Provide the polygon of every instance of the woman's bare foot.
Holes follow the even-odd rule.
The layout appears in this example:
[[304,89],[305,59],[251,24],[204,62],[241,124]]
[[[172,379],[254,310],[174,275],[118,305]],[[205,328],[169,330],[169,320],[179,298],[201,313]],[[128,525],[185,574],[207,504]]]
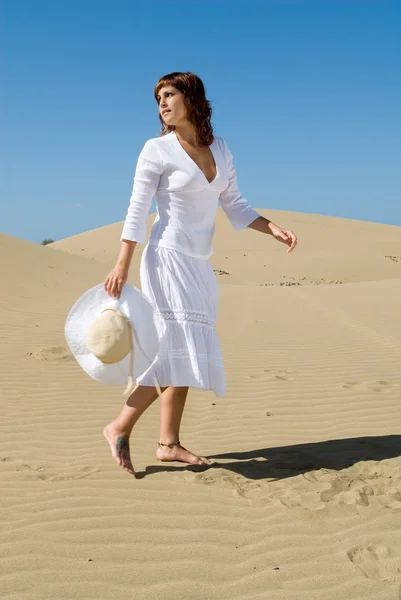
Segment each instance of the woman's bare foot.
[[208,465],[213,463],[209,459],[195,455],[180,445],[175,445],[171,447],[165,446],[159,446],[157,449],[156,456],[158,460],[163,461],[176,461],[199,465]]
[[117,430],[114,425],[111,423],[104,428],[103,433],[109,443],[113,457],[122,468],[135,476],[134,468],[131,461],[129,447],[129,435],[124,432]]

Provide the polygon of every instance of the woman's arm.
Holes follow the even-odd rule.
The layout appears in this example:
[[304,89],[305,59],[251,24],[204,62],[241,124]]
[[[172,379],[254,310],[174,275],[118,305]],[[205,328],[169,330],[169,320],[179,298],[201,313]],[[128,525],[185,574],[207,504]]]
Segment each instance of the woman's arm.
[[250,228],[263,233],[272,235],[272,232],[269,226],[273,223],[271,221],[262,216],[257,217],[253,222],[248,225],[248,228]]
[[119,255],[116,264],[121,267],[126,267],[128,271],[130,266],[133,254],[137,244],[137,242],[129,240],[123,239],[122,238]]
[[263,233],[271,235],[280,242],[284,243],[289,246],[287,253],[290,253],[295,247],[297,243],[297,238],[294,232],[282,228],[260,215],[257,219],[247,226],[250,228]]
[[115,266],[107,276],[104,285],[104,289],[110,296],[118,298],[120,297],[123,287],[128,278],[129,270],[132,258],[136,245],[136,241],[122,240],[119,255]]
[[133,188],[127,213],[120,239],[121,243],[120,249],[116,264],[105,280],[105,290],[111,296],[119,298],[123,287],[127,280],[132,257],[137,243],[146,244],[146,226],[152,200],[157,190],[163,168],[161,157],[154,140],[149,140],[144,146],[139,156],[135,173]]
[[148,140],[144,146],[139,156],[136,168],[133,187],[129,205],[120,240],[121,241],[125,240],[142,244],[146,244],[146,227],[147,219],[150,209],[152,200],[157,190],[163,169],[162,159],[155,140]]
[[243,197],[238,188],[236,173],[231,152],[223,139],[225,157],[227,162],[228,176],[228,184],[226,189],[221,192],[219,199],[223,210],[230,221],[235,230],[240,230],[246,228],[249,224],[254,222],[260,215],[252,208],[247,200]]

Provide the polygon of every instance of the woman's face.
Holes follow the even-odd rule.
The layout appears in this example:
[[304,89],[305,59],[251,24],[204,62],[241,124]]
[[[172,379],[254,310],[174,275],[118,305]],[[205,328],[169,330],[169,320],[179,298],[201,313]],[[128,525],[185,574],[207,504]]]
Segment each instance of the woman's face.
[[157,98],[159,105],[159,111],[164,122],[170,126],[178,126],[187,122],[187,110],[184,101],[184,94],[172,86],[167,86],[160,89]]

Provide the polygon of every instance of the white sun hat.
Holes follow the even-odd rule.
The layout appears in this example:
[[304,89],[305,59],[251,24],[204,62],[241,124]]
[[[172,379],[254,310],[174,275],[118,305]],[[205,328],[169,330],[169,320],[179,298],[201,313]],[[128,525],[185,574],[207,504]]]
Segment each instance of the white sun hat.
[[[65,323],[65,335],[69,348],[79,364],[89,376],[101,383],[115,386],[128,384],[123,394],[128,396],[133,389],[134,381],[150,367],[159,349],[158,335],[153,318],[153,307],[143,293],[133,286],[125,284],[119,299],[113,298],[105,291],[104,284],[100,284],[85,292],[75,303],[70,310]],[[155,385],[159,393],[159,388],[156,378],[154,378]]]

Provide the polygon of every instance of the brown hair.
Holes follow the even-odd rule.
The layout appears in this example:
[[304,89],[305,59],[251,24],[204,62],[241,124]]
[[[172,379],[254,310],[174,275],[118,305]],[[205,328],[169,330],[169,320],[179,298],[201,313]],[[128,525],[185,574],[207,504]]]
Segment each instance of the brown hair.
[[[195,74],[191,72],[184,73],[180,72],[173,72],[159,79],[155,87],[154,96],[158,103],[157,97],[161,88],[170,85],[174,87],[184,94],[184,102],[187,109],[187,118],[195,127],[197,138],[197,143],[201,146],[209,146],[213,141],[214,137],[211,122],[212,111],[210,102],[206,99],[205,89],[202,80]],[[159,118],[162,125],[161,136],[175,130],[175,126],[170,126],[165,123],[159,113]]]

